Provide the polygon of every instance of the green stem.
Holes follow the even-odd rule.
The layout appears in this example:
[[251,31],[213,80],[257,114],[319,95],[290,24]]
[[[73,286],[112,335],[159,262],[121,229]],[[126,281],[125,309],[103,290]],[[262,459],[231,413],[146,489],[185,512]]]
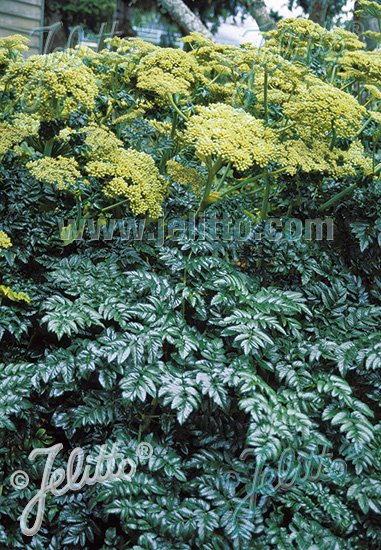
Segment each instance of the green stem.
[[374,174],[376,170],[376,152],[377,146],[380,136],[380,132],[379,132],[374,136],[373,141],[372,162],[372,168]]
[[172,124],[171,134],[171,138],[174,139],[175,136],[178,123],[178,114],[176,110],[175,112]]
[[227,175],[232,165],[228,164],[225,169],[223,174],[219,182],[216,187],[216,191],[219,191],[222,186],[224,183]]
[[131,199],[125,199],[121,201],[110,206],[106,207],[102,209],[101,208],[101,212],[103,212],[107,211],[124,204],[130,200]]
[[264,119],[266,125],[268,122],[268,74],[267,65],[265,65],[264,70],[265,70],[264,77]]
[[249,109],[251,97],[253,85],[254,83],[254,79],[255,75],[254,70],[252,67],[248,80],[248,93],[247,97],[245,101],[245,110]]
[[210,167],[208,173],[208,178],[200,204],[196,213],[196,217],[202,212],[204,211],[207,205],[206,202],[211,192],[212,186],[216,175],[221,168],[223,163],[221,159],[218,159],[214,165],[214,166]]
[[[188,257],[186,263],[185,261],[183,276],[183,284],[185,288],[187,285],[187,262],[189,262],[192,256],[193,252],[192,250],[191,250]],[[185,317],[186,309],[186,302],[184,297],[183,296],[181,307],[181,312],[183,317]]]
[[172,96],[173,95],[168,95],[169,100],[172,106],[175,110],[178,115],[184,120],[188,120],[188,119],[181,111],[176,104]]
[[139,443],[143,434],[149,427],[153,418],[155,418],[154,414],[157,407],[159,403],[157,398],[154,398],[151,403],[149,414],[144,416],[144,423],[139,425],[139,430],[137,439]]
[[[338,67],[339,69],[339,64],[334,64],[332,69],[332,73],[330,78],[330,82],[333,83],[336,77],[337,71]],[[337,60],[337,57],[336,58]]]
[[372,116],[371,118],[370,116],[360,129],[354,136],[354,139],[358,138],[364,130],[369,124],[372,120]]
[[368,99],[369,100],[365,102],[364,107],[367,107],[369,104],[370,103],[374,100],[373,99],[372,97]]
[[310,37],[308,43],[307,49],[306,62],[307,66],[311,61],[312,43],[311,38]]
[[329,148],[331,152],[332,151],[334,147],[336,142],[337,136],[336,130],[334,125],[332,122],[332,136],[330,146]]
[[[236,191],[240,189],[246,185],[252,183],[259,180],[267,175],[270,176],[276,175],[286,170],[286,168],[282,168],[275,171],[269,173],[265,171],[257,175],[240,181],[235,185],[226,190],[221,193],[221,196],[227,195]],[[250,193],[252,192],[251,190]]]
[[319,212],[327,209],[334,205],[342,199],[349,195],[353,193],[357,186],[356,182],[355,184],[353,184],[349,187],[343,190],[335,195],[318,208]]
[[341,89],[342,91],[346,89],[346,88],[350,86],[356,82],[356,80],[351,80],[353,81],[350,81],[344,85]]
[[269,199],[270,195],[271,187],[270,179],[268,174],[266,174],[266,183],[264,192],[262,205],[260,218],[263,220],[267,217],[268,212],[269,208]]
[[279,133],[277,132],[282,132],[290,128],[294,127],[296,123],[294,122],[292,123],[291,123],[283,127],[275,129],[272,131]]

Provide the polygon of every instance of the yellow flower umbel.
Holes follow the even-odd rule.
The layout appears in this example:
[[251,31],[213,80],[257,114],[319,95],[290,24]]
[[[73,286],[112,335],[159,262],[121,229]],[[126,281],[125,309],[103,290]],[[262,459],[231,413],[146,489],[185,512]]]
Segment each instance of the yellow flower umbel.
[[62,156],[57,157],[45,157],[41,159],[29,162],[27,167],[32,175],[39,181],[53,185],[54,185],[61,190],[75,190],[81,177],[78,164],[74,158],[66,158]]
[[364,87],[367,91],[372,101],[374,100],[379,101],[381,101],[381,85],[377,86],[373,85],[365,85]]
[[321,83],[308,88],[293,97],[289,102],[284,105],[284,112],[290,122],[294,122],[297,133],[303,139],[319,138],[324,139],[334,132],[337,138],[352,138],[361,127],[363,119],[366,114],[366,109],[360,105],[358,101],[352,96],[328,84]]
[[19,34],[9,36],[0,38],[0,50],[5,50],[14,52],[18,52],[27,51],[29,46],[25,45],[31,41],[27,38]]
[[250,65],[251,69],[246,78],[241,81],[241,91],[250,92],[254,94],[256,100],[254,106],[257,113],[264,115],[265,101],[266,92],[268,103],[283,105],[293,96],[297,96],[304,87],[305,78],[310,78],[310,74],[307,68],[300,64],[293,63],[265,48],[261,48],[254,51],[248,51],[245,57],[247,64]]
[[173,181],[180,183],[182,185],[191,187],[195,193],[199,193],[203,182],[205,178],[203,176],[199,171],[194,168],[184,165],[174,160],[169,160],[166,164],[166,168],[167,174],[171,177]]
[[37,136],[40,125],[40,121],[34,116],[21,113],[14,116],[12,120],[4,123],[0,125],[0,155],[2,155],[27,138]]
[[12,65],[4,78],[9,87],[19,96],[24,107],[28,108],[29,112],[36,112],[43,120],[52,120],[56,118],[66,118],[72,113],[82,109],[93,110],[95,106],[95,99],[99,93],[95,77],[90,69],[86,67],[80,58],[74,54],[56,52],[48,55],[36,55]]
[[[250,69],[245,58],[247,51],[245,47],[239,48],[239,47],[216,44],[209,40],[201,37],[197,33],[193,33],[182,40],[193,48],[192,55],[196,60],[204,76],[204,81],[208,90],[215,101],[223,101],[233,96],[237,82],[241,79],[243,74]],[[253,45],[248,47],[253,50]]]
[[340,27],[337,27],[330,31],[328,37],[328,41],[333,51],[341,51],[339,52],[348,51],[361,50],[365,48],[365,44],[359,39],[357,35]]
[[[22,52],[29,50],[26,44],[30,42],[29,39],[23,36],[17,34],[11,36],[0,38],[0,74],[3,74],[5,72],[12,61],[16,61],[22,59]],[[0,84],[0,89],[2,88]]]
[[138,67],[137,72],[137,88],[154,93],[163,99],[176,94],[188,97],[202,76],[200,69],[193,56],[179,49],[161,48],[154,51],[143,58]]
[[156,50],[157,46],[154,45],[139,38],[126,38],[114,37],[110,39],[106,39],[105,43],[109,43],[111,47],[115,49],[118,54],[132,54],[137,56],[140,58]]
[[330,170],[330,165],[327,159],[329,153],[329,149],[328,145],[324,144],[319,140],[313,141],[308,145],[300,139],[290,140],[279,142],[277,154],[277,160],[284,169],[287,174],[291,175],[295,175],[298,171],[306,173],[315,172],[321,172],[326,173]]
[[279,53],[287,58],[295,58],[293,57],[303,58],[307,56],[308,52],[312,45],[320,45],[324,46],[328,40],[329,32],[319,25],[309,20],[301,18],[295,19],[286,19],[279,21],[275,29],[265,33],[266,41],[265,47]]
[[103,191],[106,197],[128,199],[131,210],[134,214],[146,214],[153,218],[159,217],[162,212],[161,206],[166,190],[167,182],[160,174],[152,157],[145,153],[123,148],[123,143],[110,131],[105,128],[91,126],[86,128],[87,134],[85,142],[89,149],[89,161],[86,166],[88,175],[103,180]]
[[381,113],[378,111],[369,111],[368,113],[371,118],[378,124],[381,125]]
[[11,247],[12,245],[11,239],[9,237],[4,231],[0,230],[0,255],[2,251],[3,250]]
[[251,167],[255,164],[264,167],[274,158],[275,150],[275,139],[273,131],[265,127],[262,121],[257,119],[245,112],[224,104],[217,103],[206,107],[199,107],[196,114],[189,119],[185,133],[184,138],[187,143],[195,147],[197,157],[202,161],[209,163],[219,160],[223,163],[230,164],[238,170],[243,171]]
[[357,15],[361,15],[365,18],[372,18],[377,20],[378,26],[378,30],[369,30],[364,32],[363,36],[369,37],[371,40],[375,42],[375,47],[379,49],[381,42],[381,6],[378,1],[360,0],[356,5],[360,8],[354,13]]
[[122,55],[117,52],[104,49],[98,53],[97,53],[88,49],[84,51],[84,57],[86,63],[97,76],[97,82],[99,86],[106,95],[109,95],[111,89],[115,89],[116,86],[120,86],[122,82],[126,83],[130,82],[131,78],[135,73],[138,60],[134,60],[132,56]]
[[[26,293],[22,292],[17,292],[13,291],[10,287],[0,284],[0,302],[2,295],[12,301],[24,301],[29,304],[30,298]],[[4,231],[0,230],[0,256],[4,255],[3,254],[3,250],[10,248],[12,245],[11,239],[9,237]]]
[[94,124],[86,127],[82,130],[86,134],[85,144],[90,148],[89,156],[91,160],[112,161],[116,158],[119,151],[119,148],[123,146],[123,142],[116,137],[116,135],[105,127],[101,127]]
[[372,159],[366,156],[364,147],[360,141],[355,141],[345,150],[336,147],[331,150],[328,144],[324,144],[319,140],[313,140],[308,145],[300,139],[296,140],[288,140],[278,144],[277,160],[287,174],[294,175],[299,171],[303,173],[310,173],[314,172],[333,176],[339,178],[354,176],[360,174],[364,176],[368,175],[372,173]]
[[338,73],[343,79],[354,79],[360,82],[364,82],[367,84],[381,84],[381,51],[360,51],[346,52],[340,62],[340,69]]
[[363,144],[359,141],[355,141],[349,146],[348,150],[344,151],[336,149],[333,150],[331,156],[331,172],[335,177],[339,178],[361,174],[363,176],[367,176],[373,173],[373,166],[372,159],[366,156]]
[[165,180],[160,174],[153,159],[148,154],[130,149],[127,150],[121,149],[118,155],[118,161],[112,165],[111,171],[114,177],[104,185],[104,190],[105,196],[112,198],[125,197],[128,201],[132,212],[137,215],[142,215],[146,214],[153,218],[158,218],[162,213],[161,205],[163,201],[167,185]]
[[319,76],[322,80],[331,79],[331,71],[340,61],[341,56],[346,53],[351,51],[364,49],[364,45],[358,37],[353,33],[341,28],[335,28],[330,31],[311,21],[301,18],[295,19],[287,19],[280,21],[275,29],[265,34],[266,38],[266,42],[264,49],[269,49],[274,52],[277,52],[287,59],[310,65],[312,59],[320,58],[320,64],[325,65],[331,65],[331,70],[327,71],[325,76],[322,70]]

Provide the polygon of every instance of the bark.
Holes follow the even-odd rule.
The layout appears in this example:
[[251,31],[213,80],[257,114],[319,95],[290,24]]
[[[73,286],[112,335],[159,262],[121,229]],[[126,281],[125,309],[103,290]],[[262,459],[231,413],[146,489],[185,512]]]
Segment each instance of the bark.
[[213,36],[202,22],[186,5],[182,0],[159,0],[159,4],[167,11],[169,15],[177,24],[184,34],[189,34],[192,32],[196,32],[202,34],[208,38],[213,40]]
[[133,29],[131,22],[131,9],[128,4],[125,0],[117,0],[117,9],[116,14],[117,26],[117,30],[116,34],[121,38],[129,37],[137,35]]
[[269,14],[267,9],[266,4],[263,0],[247,0],[243,5],[251,16],[255,19],[260,31],[268,31],[275,27],[275,22]]
[[309,19],[316,23],[320,24],[323,28],[325,25],[328,5],[327,4],[327,0],[315,0],[312,4],[311,10],[309,15]]

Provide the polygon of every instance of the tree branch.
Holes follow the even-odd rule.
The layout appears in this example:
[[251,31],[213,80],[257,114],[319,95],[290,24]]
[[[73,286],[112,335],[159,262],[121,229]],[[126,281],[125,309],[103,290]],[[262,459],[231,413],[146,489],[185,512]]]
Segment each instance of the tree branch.
[[270,15],[267,9],[266,4],[263,0],[244,0],[243,5],[247,11],[255,20],[258,26],[260,31],[268,31],[275,27],[275,22]]
[[184,34],[189,34],[192,32],[196,32],[201,34],[212,40],[213,40],[213,36],[202,22],[188,7],[182,0],[158,0],[158,3],[167,11],[169,15],[177,24]]

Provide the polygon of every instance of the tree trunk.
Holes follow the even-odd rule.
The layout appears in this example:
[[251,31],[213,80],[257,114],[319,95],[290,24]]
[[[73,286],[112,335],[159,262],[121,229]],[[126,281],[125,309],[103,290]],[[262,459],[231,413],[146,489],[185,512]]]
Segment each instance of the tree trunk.
[[250,15],[254,18],[258,26],[260,31],[268,31],[275,27],[275,22],[269,14],[265,2],[262,0],[246,0],[243,5],[247,10]]
[[327,0],[315,0],[312,4],[309,16],[309,19],[318,24],[324,27],[326,22],[327,10],[328,7]]
[[169,15],[177,24],[184,34],[189,34],[192,32],[196,32],[202,34],[208,38],[213,40],[213,36],[202,22],[186,5],[182,0],[158,0],[158,3],[167,11]]
[[131,22],[131,15],[130,13],[131,9],[128,4],[125,0],[117,0],[117,9],[116,14],[117,26],[117,30],[116,34],[121,38],[129,37],[137,35],[133,29]]

